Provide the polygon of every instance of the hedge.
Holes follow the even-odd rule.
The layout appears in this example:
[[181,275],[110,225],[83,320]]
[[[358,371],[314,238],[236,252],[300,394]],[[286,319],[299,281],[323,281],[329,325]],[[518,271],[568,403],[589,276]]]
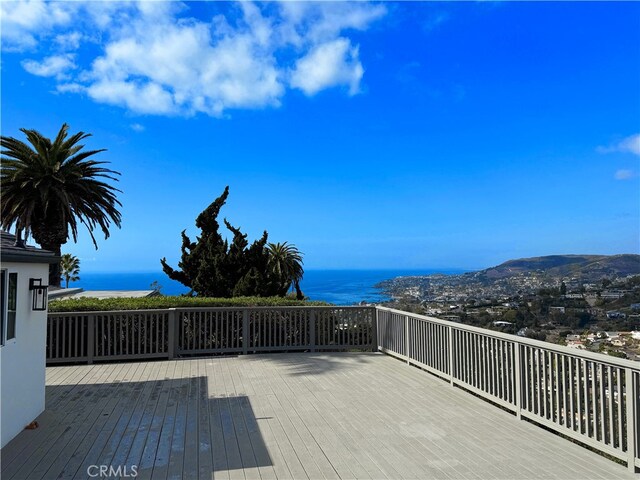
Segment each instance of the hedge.
[[275,297],[251,297],[217,298],[172,296],[156,296],[158,297],[134,298],[108,298],[104,299],[90,298],[56,299],[49,302],[49,312],[109,311],[120,310],[164,309],[169,308],[192,307],[244,307],[267,306],[326,306],[331,304],[324,302],[317,301],[297,300],[289,298]]

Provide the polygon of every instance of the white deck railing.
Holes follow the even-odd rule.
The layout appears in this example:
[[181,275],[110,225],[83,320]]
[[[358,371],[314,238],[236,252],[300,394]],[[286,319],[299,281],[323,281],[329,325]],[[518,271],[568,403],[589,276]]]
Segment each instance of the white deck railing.
[[377,325],[380,351],[398,358],[426,370],[514,412],[519,418],[523,417],[628,463],[630,470],[640,466],[639,446],[640,365],[631,361],[547,343],[382,307],[377,307]]

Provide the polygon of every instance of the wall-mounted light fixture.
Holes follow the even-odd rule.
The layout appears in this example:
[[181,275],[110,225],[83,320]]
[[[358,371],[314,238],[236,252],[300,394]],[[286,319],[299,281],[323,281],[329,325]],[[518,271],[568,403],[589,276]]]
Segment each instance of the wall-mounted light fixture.
[[47,303],[48,297],[47,293],[48,289],[48,285],[42,285],[42,279],[38,279],[30,278],[29,283],[29,290],[33,291],[33,297],[32,310],[37,311],[43,311],[47,309]]

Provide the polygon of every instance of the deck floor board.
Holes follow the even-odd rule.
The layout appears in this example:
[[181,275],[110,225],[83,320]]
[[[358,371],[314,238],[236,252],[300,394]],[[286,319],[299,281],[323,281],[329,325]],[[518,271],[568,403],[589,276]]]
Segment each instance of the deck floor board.
[[24,480],[88,478],[87,467],[103,465],[138,470],[138,478],[163,479],[287,480],[292,479],[538,479],[630,479],[635,477],[624,467],[522,420],[425,372],[379,353],[290,353],[129,363],[47,367],[47,409],[38,419],[39,429],[23,431],[1,451],[2,461],[0,472],[3,480]]

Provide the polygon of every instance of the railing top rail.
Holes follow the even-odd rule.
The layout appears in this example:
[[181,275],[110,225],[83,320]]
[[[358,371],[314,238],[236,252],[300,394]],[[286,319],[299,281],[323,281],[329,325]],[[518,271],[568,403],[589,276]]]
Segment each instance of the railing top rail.
[[533,346],[542,348],[563,354],[595,361],[606,364],[640,371],[640,363],[603,354],[580,350],[539,340],[524,338],[519,336],[454,322],[386,307],[376,306],[377,309],[411,317],[420,320],[452,327],[460,330],[472,332],[529,346]]
[[89,311],[61,312],[48,312],[48,316],[70,316],[93,315],[124,314],[165,313],[176,311],[186,312],[193,311],[243,311],[247,310],[252,311],[259,310],[334,310],[338,309],[343,310],[362,310],[366,309],[375,310],[375,306],[365,305],[367,306],[261,306],[233,307],[174,307],[162,309],[144,309],[122,310]]
[[172,308],[169,310],[184,311],[202,311],[233,310],[241,311],[248,310],[254,311],[255,310],[334,310],[338,309],[343,310],[359,310],[368,309],[375,310],[376,306],[344,306],[336,305],[322,306],[257,306],[235,307],[178,307]]
[[135,310],[115,310],[93,311],[80,311],[58,312],[48,312],[48,316],[78,316],[97,315],[120,314],[130,314],[153,313],[167,313],[170,311],[176,309],[137,309]]

